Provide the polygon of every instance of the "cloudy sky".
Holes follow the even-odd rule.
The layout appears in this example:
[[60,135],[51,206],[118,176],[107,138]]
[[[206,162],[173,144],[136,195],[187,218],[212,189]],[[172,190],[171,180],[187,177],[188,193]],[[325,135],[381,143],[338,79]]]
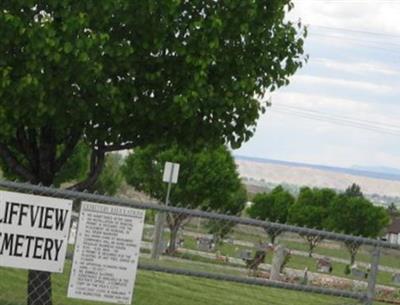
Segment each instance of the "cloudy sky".
[[257,157],[338,166],[350,167],[355,165],[373,167],[400,167],[400,0],[293,0],[296,6],[289,18],[296,20],[300,18],[304,24],[309,25],[309,35],[306,42],[306,51],[310,57],[308,64],[292,78],[289,86],[271,94],[272,106],[259,122],[256,135],[234,154]]

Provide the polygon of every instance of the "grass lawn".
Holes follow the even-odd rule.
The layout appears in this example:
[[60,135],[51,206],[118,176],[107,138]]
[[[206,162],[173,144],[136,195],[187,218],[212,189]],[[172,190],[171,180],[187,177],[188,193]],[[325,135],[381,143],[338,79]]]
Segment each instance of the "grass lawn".
[[[292,255],[290,260],[287,265],[287,267],[300,270],[304,270],[306,266],[310,272],[317,272],[316,265],[316,261],[314,258],[304,257],[305,256]],[[241,250],[249,249],[248,247],[244,247],[231,245],[226,243],[218,247],[218,249],[222,255],[226,255],[232,257],[238,257]],[[333,269],[332,275],[345,278],[354,279],[358,279],[346,274],[344,272],[346,264],[334,262],[332,263]],[[387,272],[380,271],[378,274],[378,283],[383,285],[387,285],[397,287],[393,284],[392,279],[392,274]],[[185,236],[185,242],[184,244],[185,248],[190,249],[197,250],[196,240],[193,237]],[[272,255],[268,254],[264,263],[271,264],[272,259]],[[294,242],[293,242],[290,244],[299,244]],[[213,261],[206,260],[211,263]],[[253,248],[253,252],[255,251]],[[194,259],[198,258],[191,258]]]
[[[233,283],[153,272],[139,271],[135,289],[133,305],[203,305],[201,304],[214,305],[316,305],[326,304],[332,305],[359,304],[354,300],[343,299],[271,288],[251,286]],[[26,283],[27,271],[0,267],[0,305],[23,305],[26,301]],[[98,303],[66,298],[70,262],[67,262],[64,274],[53,275],[53,305],[85,304],[90,305],[105,303]]]

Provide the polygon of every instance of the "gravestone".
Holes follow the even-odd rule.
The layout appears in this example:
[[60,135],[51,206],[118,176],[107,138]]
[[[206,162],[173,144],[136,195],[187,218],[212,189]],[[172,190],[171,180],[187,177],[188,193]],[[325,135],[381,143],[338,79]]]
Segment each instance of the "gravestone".
[[178,248],[182,248],[184,245],[184,239],[185,238],[181,237],[177,239],[176,242],[176,247]]
[[351,267],[351,275],[358,278],[363,279],[367,278],[368,277],[368,273],[361,269],[356,266],[358,265],[354,265],[352,266]]
[[214,251],[215,247],[215,245],[214,241],[210,238],[204,237],[199,237],[201,238],[197,238],[197,244],[198,250],[206,252],[210,252]]
[[392,279],[393,283],[397,285],[400,285],[400,273],[395,273],[394,275],[393,273]]
[[262,250],[266,251],[267,249],[267,251],[272,249],[273,245],[269,243],[265,242],[266,243],[259,242],[261,243],[257,243],[255,246],[257,250]]
[[167,250],[169,245],[169,242],[168,242],[164,240],[163,240],[161,241],[160,242],[159,246],[160,248],[160,252],[158,253],[166,253]]
[[73,220],[70,229],[68,241],[68,244],[73,245],[75,244],[77,230],[78,224],[79,223],[75,220]]
[[226,243],[232,245],[234,245],[234,239],[232,237],[228,237],[226,240]]
[[308,283],[308,267],[305,267],[304,271],[303,272],[303,276],[300,281],[300,284],[303,285],[307,285]]
[[271,269],[270,280],[279,281],[280,279],[280,272],[282,268],[283,263],[284,263],[287,256],[290,255],[290,250],[285,247],[281,245],[279,245],[275,248]]
[[150,241],[153,239],[153,231],[146,228],[143,233],[143,240]]
[[317,260],[317,271],[323,273],[331,273],[332,271],[332,265],[330,259],[326,258],[320,258],[318,259]]
[[247,261],[251,260],[253,258],[252,253],[252,251],[247,249],[246,250],[242,250],[239,255],[242,260],[246,262]]

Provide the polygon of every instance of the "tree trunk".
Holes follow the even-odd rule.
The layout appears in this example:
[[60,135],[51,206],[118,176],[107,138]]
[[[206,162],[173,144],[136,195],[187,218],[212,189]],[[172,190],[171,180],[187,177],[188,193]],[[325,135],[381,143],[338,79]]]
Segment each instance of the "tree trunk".
[[274,228],[265,228],[265,231],[269,237],[271,242],[271,244],[275,244],[276,240],[277,237],[281,234],[281,230]]
[[167,221],[170,231],[170,239],[169,246],[167,250],[168,255],[169,254],[174,254],[176,251],[176,242],[178,231],[181,226],[185,220],[189,218],[187,215],[183,214],[176,215],[172,214],[168,213],[170,214],[167,214]]
[[350,266],[354,265],[356,256],[356,252],[351,252],[350,255]]
[[27,305],[52,305],[52,296],[51,277],[49,272],[29,270],[28,277],[28,294]]
[[354,265],[357,253],[358,253],[359,248],[361,245],[357,243],[352,243],[348,242],[350,243],[345,243],[345,245],[349,252],[350,256],[350,266]]
[[179,225],[174,225],[176,226],[169,226],[170,230],[170,238],[168,250],[167,249],[168,254],[174,254],[176,251],[176,241],[179,228]]
[[276,239],[277,235],[277,234],[270,233],[269,235],[271,243],[271,244],[275,244]]
[[302,237],[307,241],[308,245],[308,255],[311,259],[313,256],[313,252],[314,250],[317,246],[323,239],[322,237],[317,235],[318,236],[310,235],[306,235]]
[[309,253],[308,254],[309,258],[313,258],[312,257],[314,246],[312,243],[309,243],[309,252],[308,250]]
[[356,246],[352,249],[351,254],[351,265],[355,264],[356,257],[359,247],[360,246]]

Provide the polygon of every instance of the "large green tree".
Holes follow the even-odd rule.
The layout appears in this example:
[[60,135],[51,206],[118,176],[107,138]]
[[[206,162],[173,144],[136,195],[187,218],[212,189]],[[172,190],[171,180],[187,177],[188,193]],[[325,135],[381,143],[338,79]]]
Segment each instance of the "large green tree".
[[[317,229],[324,229],[326,221],[330,217],[329,212],[330,205],[337,195],[334,190],[326,188],[313,188],[305,187],[300,190],[299,195],[294,205],[291,206],[289,210],[289,223],[299,226]],[[309,256],[311,257],[316,246],[324,239],[319,235],[305,234],[300,235],[307,241],[309,249]]]
[[[250,217],[263,220],[267,220],[271,222],[284,223],[288,222],[288,212],[290,207],[294,204],[295,198],[287,191],[281,186],[277,186],[269,193],[260,193],[255,195],[253,199],[253,205],[247,209],[247,212]],[[271,243],[275,243],[276,238],[281,232],[280,230],[273,227],[267,227],[265,229],[270,238]]]
[[[177,207],[215,211],[238,216],[245,206],[246,198],[243,194],[243,188],[233,159],[230,153],[224,146],[214,149],[204,149],[197,151],[192,151],[186,148],[175,146],[161,149],[156,146],[149,146],[145,148],[136,149],[134,153],[127,157],[123,170],[127,183],[159,200],[164,201],[167,191],[167,184],[162,179],[164,164],[168,161],[179,163],[180,167],[178,183],[171,188],[170,205]],[[176,238],[179,229],[190,216],[186,214],[170,213],[167,217],[167,221],[170,231],[169,253],[174,253],[176,249]]]
[[[86,176],[73,187],[79,190],[92,188],[101,172],[107,152],[155,142],[178,140],[184,143],[194,142],[219,144],[228,142],[237,147],[252,136],[258,116],[265,106],[259,101],[264,93],[288,84],[289,78],[304,63],[303,42],[305,31],[301,24],[293,23],[284,16],[293,7],[291,0],[193,1],[168,0],[164,1],[146,0],[81,1],[63,0],[44,1],[30,0],[3,0],[0,11],[0,156],[6,169],[22,180],[49,185],[58,179],[60,172],[73,154],[78,143],[83,141],[91,150],[90,166]],[[29,271],[28,305],[51,305],[51,276],[46,272]]]
[[[373,238],[378,237],[389,223],[390,218],[386,210],[382,207],[373,206],[373,203],[361,196],[357,195],[350,195],[346,193],[338,196],[332,203],[329,210],[329,218],[326,225],[329,230],[351,235]],[[350,265],[354,264],[356,256],[361,244],[353,241],[349,241],[344,243],[349,252],[350,256]]]

